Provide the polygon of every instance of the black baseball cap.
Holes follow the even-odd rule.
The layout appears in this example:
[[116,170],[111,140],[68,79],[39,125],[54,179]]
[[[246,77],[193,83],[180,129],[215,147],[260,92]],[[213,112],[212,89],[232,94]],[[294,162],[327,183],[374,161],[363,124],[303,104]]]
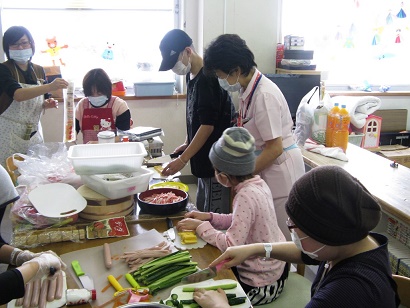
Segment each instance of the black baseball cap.
[[178,59],[180,53],[187,47],[192,45],[192,39],[183,31],[179,29],[173,29],[166,34],[162,40],[159,47],[162,55],[163,59],[160,66],[159,71],[166,71],[172,69],[175,65]]

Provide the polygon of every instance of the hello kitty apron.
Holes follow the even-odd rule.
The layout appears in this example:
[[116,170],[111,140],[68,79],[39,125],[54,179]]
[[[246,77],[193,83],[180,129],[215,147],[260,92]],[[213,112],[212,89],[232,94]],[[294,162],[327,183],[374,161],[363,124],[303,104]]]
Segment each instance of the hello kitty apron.
[[112,107],[116,97],[112,96],[110,101],[106,106],[98,108],[93,108],[90,103],[84,104],[84,109],[83,116],[81,124],[81,129],[83,136],[83,143],[85,144],[91,141],[99,141],[97,136],[98,132],[108,130],[115,131],[115,125],[113,115]]
[[[1,165],[6,166],[6,158],[16,153],[21,153],[26,154],[29,147],[32,145],[44,142],[40,120],[43,110],[44,96],[40,94],[40,96],[20,102],[14,100],[11,104],[0,116],[0,145],[0,159]],[[17,71],[17,82],[24,88],[36,87],[42,84],[40,80],[37,78],[37,85],[20,83]]]

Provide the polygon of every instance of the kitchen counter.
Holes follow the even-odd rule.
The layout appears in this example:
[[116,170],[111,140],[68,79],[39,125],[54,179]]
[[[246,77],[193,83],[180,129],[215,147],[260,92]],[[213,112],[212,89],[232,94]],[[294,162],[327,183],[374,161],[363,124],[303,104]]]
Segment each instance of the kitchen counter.
[[408,189],[410,181],[410,169],[401,165],[396,168],[390,167],[391,161],[381,156],[349,143],[346,154],[350,161],[346,162],[307,151],[302,149],[305,164],[312,168],[324,165],[337,165],[342,167],[361,182],[378,200],[382,208],[383,212],[396,218],[406,225],[410,226],[410,190]]

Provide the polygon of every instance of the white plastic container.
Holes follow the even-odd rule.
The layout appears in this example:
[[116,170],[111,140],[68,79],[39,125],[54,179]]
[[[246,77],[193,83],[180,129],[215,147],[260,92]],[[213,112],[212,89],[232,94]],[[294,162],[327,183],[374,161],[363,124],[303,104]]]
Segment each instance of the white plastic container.
[[102,131],[97,134],[99,144],[100,143],[115,143],[115,133],[112,131]]
[[144,157],[147,156],[147,152],[142,142],[130,142],[126,143],[116,143],[94,144],[72,145],[68,151],[68,158],[72,163],[76,174],[81,175],[106,174],[136,172],[141,168]]
[[[93,190],[106,197],[112,199],[116,199],[126,197],[138,193],[145,191],[149,188],[149,183],[154,173],[153,171],[146,168],[141,168],[136,172],[125,174],[110,174],[88,175],[82,175],[81,178],[84,184]],[[122,178],[119,176],[124,176],[124,179],[115,179],[118,178]]]

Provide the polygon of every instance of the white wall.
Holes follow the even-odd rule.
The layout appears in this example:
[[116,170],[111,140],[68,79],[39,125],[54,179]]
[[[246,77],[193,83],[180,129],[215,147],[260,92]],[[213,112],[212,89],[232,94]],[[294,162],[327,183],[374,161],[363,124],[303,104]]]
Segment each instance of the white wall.
[[255,55],[255,59],[259,69],[264,73],[273,73],[275,68],[275,61],[276,47],[278,40],[277,34],[278,9],[279,0],[226,0],[222,1],[218,0],[206,0],[204,3],[204,47],[219,35],[225,33],[235,33],[245,40]]
[[218,36],[225,33],[235,33],[245,40],[252,51],[255,55],[255,59],[259,69],[264,73],[274,73],[275,67],[276,46],[278,41],[278,24],[280,12],[279,7],[280,0],[197,0],[199,1],[185,0],[185,30],[192,38],[199,54],[202,54],[203,48],[206,48],[209,43]]

